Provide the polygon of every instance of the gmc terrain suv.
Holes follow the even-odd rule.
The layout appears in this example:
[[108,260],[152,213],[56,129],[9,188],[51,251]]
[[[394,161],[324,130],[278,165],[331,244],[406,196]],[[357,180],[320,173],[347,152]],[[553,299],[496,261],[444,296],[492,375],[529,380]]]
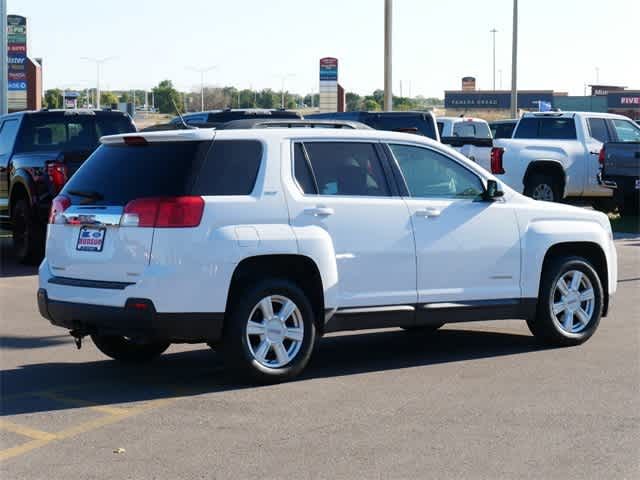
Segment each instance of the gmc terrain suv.
[[269,128],[240,130],[203,129],[110,136],[82,166],[53,202],[48,228],[46,257],[39,269],[39,312],[53,324],[69,329],[78,342],[87,334],[104,354],[122,361],[145,361],[163,353],[172,342],[207,343],[223,352],[228,365],[265,382],[285,380],[299,374],[309,361],[318,338],[328,332],[397,326],[412,331],[433,331],[445,323],[495,319],[524,319],[539,340],[554,345],[577,345],[587,340],[595,331],[617,287],[616,253],[606,215],[566,205],[535,201],[518,194],[454,150],[426,138],[404,133],[347,129]]
[[98,145],[100,136],[136,131],[129,116],[120,112],[97,110],[40,110],[14,113],[0,117],[0,220],[11,220],[15,255],[20,262],[38,262],[42,257],[47,220],[52,200],[60,191],[66,182]]

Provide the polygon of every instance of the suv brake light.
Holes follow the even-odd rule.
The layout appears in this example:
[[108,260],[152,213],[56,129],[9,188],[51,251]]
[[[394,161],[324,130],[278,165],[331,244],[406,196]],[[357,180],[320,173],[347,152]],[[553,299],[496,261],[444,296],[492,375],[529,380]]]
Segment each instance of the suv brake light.
[[47,164],[47,172],[50,181],[56,194],[60,191],[68,179],[68,169],[66,164],[62,162],[56,161]]
[[52,224],[56,223],[56,219],[58,214],[63,213],[71,204],[71,200],[67,197],[63,195],[57,195],[53,200],[51,206],[49,217],[49,224]]
[[491,173],[496,174],[504,174],[505,172],[503,165],[503,159],[504,149],[500,147],[492,147],[490,155]]
[[195,227],[200,224],[204,209],[204,199],[199,196],[180,196],[176,197],[152,197],[133,200],[126,204],[120,224],[123,227],[181,228]]

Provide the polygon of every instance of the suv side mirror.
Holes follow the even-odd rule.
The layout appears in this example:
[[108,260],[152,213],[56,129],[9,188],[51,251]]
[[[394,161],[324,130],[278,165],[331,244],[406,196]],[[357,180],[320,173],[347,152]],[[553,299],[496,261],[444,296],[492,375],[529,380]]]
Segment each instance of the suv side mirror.
[[501,190],[499,190],[497,180],[489,179],[485,190],[483,194],[483,199],[486,201],[492,201],[503,196],[504,192]]

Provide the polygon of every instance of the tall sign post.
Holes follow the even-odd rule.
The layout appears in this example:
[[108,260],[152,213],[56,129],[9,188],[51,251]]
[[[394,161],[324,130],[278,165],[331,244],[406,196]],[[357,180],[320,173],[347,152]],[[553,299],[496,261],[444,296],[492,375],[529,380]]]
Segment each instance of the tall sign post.
[[511,114],[512,118],[517,118],[518,111],[517,74],[517,60],[518,18],[518,0],[513,0],[513,28],[512,51],[512,71],[511,94]]
[[18,15],[7,15],[7,50],[8,74],[8,109],[14,111],[23,110],[27,110],[27,63],[26,18]]
[[393,9],[392,0],[385,0],[384,11],[384,111],[390,111],[393,109],[392,76],[392,11]]
[[325,57],[320,59],[320,66],[319,70],[320,76],[319,92],[320,90],[319,108],[321,113],[330,112],[336,112],[338,108],[338,59],[331,57]]
[[6,114],[8,111],[8,67],[7,58],[4,52],[8,52],[7,39],[7,11],[6,0],[0,0],[0,50],[3,52],[0,71],[0,115]]

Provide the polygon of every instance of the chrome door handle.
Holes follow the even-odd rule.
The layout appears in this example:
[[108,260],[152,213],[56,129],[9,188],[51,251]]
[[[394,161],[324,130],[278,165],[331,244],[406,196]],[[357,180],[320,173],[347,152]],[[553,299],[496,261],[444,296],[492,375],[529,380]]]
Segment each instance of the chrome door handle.
[[439,217],[442,211],[440,209],[434,208],[426,208],[424,209],[418,210],[416,211],[416,215],[422,217]]
[[325,217],[334,214],[334,210],[332,208],[323,206],[316,206],[318,207],[308,208],[304,210],[305,213],[311,215],[318,217]]

